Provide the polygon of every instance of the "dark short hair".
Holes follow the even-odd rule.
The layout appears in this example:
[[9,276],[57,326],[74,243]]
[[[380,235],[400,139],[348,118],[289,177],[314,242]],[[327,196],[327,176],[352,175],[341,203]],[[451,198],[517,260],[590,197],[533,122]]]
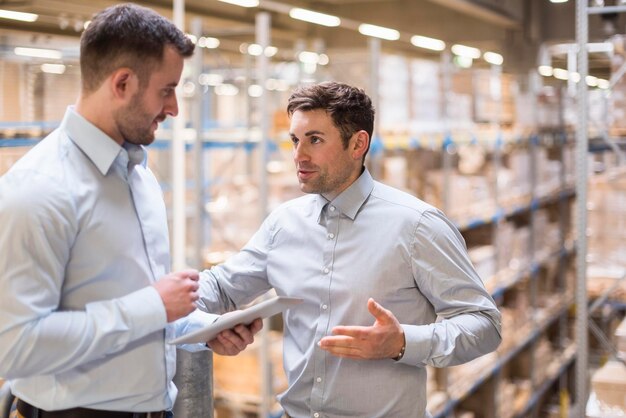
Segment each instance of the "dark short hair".
[[100,86],[105,78],[118,68],[128,67],[137,73],[141,87],[147,85],[152,71],[162,63],[165,47],[171,45],[183,57],[192,56],[195,46],[189,38],[170,21],[150,9],[132,4],[120,4],[105,9],[94,16],[91,22],[81,36],[80,56],[83,90],[87,92],[93,92]]
[[342,139],[344,149],[348,147],[351,136],[356,132],[362,130],[366,131],[371,139],[373,131],[375,112],[371,99],[362,89],[338,82],[329,81],[317,84],[298,87],[291,95],[288,100],[287,112],[290,117],[297,111],[325,110],[331,117],[335,126],[339,129]]

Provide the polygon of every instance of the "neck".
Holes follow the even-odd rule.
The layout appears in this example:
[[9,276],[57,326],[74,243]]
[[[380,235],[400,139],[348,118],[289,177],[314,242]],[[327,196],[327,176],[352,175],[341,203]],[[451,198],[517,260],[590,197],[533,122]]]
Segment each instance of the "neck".
[[102,131],[118,144],[123,146],[124,140],[120,132],[116,127],[114,115],[114,110],[109,108],[103,107],[102,104],[107,102],[99,97],[98,92],[87,94],[83,92],[79,97],[75,105],[76,112]]

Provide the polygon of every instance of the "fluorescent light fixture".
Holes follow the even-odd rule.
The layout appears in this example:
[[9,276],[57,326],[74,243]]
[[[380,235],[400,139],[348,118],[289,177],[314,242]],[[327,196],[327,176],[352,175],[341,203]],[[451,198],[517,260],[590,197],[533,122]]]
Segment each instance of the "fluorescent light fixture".
[[40,68],[44,73],[57,74],[62,74],[66,71],[66,66],[62,64],[59,64],[43,63]]
[[610,82],[607,80],[598,78],[598,88],[603,89],[609,89],[610,85]]
[[32,48],[22,47],[17,47],[13,50],[16,55],[23,56],[39,58],[54,59],[61,59],[62,55],[61,51],[49,49]]
[[550,66],[544,65],[542,65],[538,67],[538,73],[541,75],[545,77],[549,77],[553,75],[553,68]]
[[454,56],[453,61],[455,64],[461,68],[471,68],[471,67],[473,63],[473,59],[469,57],[459,55],[455,55],[457,56]]
[[186,33],[188,34],[185,34],[191,41],[194,45],[196,45],[198,41],[198,39],[195,35]]
[[259,0],[219,0],[219,1],[239,6],[244,7],[249,7],[247,8],[253,7],[257,7],[259,4]]
[[480,50],[476,48],[471,47],[459,44],[454,44],[451,48],[452,53],[458,56],[466,57],[467,58],[476,59],[480,58],[481,54]]
[[293,18],[311,23],[317,24],[329,27],[334,27],[339,26],[341,22],[340,18],[335,16],[317,12],[312,11],[300,8],[292,8],[289,13],[289,16]]
[[222,84],[215,87],[215,91],[216,95],[223,96],[234,96],[238,94],[239,90],[235,85],[231,84]]
[[550,0],[551,3],[564,3],[568,1],[569,0]]
[[598,78],[594,76],[589,75],[587,76],[586,77],[586,84],[591,87],[597,87],[598,85]]
[[359,32],[364,35],[368,36],[375,37],[387,40],[399,40],[400,36],[399,32],[396,30],[384,27],[368,24],[361,24],[358,28]]
[[495,65],[499,66],[503,64],[503,56],[497,53],[487,51],[483,55],[484,60],[493,65]]
[[198,80],[199,84],[207,86],[217,86],[223,83],[223,76],[219,74],[211,73],[202,73],[201,75],[200,73]]
[[213,49],[218,48],[220,44],[220,40],[216,38],[212,37],[200,37],[197,44],[200,48],[201,47],[209,49]]
[[329,62],[329,57],[325,54],[319,54],[318,60],[318,64],[321,65],[327,65]]
[[248,94],[249,96],[257,98],[262,96],[263,92],[263,87],[259,85],[255,84],[253,84],[248,87]]
[[573,72],[569,74],[569,79],[576,83],[578,83],[579,82],[581,78],[579,73],[577,72]]
[[267,46],[264,51],[264,55],[267,57],[272,57],[276,55],[278,51],[278,48],[274,46]]
[[38,18],[38,14],[20,12],[5,10],[0,9],[0,18],[20,21],[27,22],[35,22]]
[[317,64],[319,59],[319,55],[317,53],[313,52],[305,51],[303,51],[298,54],[298,58],[300,62],[307,64]]
[[418,35],[411,36],[411,42],[414,46],[426,49],[437,51],[441,51],[445,49],[445,42],[437,39]]
[[255,56],[260,56],[263,52],[263,48],[258,44],[250,44],[247,49],[248,54]]
[[559,68],[554,68],[553,71],[553,76],[558,79],[563,80],[568,80],[569,76],[569,72],[567,70]]

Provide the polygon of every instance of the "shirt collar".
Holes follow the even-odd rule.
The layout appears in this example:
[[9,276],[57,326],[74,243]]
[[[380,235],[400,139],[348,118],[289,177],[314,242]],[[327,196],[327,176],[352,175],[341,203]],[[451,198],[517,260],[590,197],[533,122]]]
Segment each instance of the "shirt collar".
[[69,106],[65,114],[61,124],[61,128],[66,131],[69,137],[83,153],[87,156],[103,175],[106,175],[121,149],[120,145],[77,112],[73,106]]
[[[358,179],[345,190],[336,197],[330,204],[337,208],[340,212],[348,217],[353,221],[356,217],[357,213],[368,198],[374,187],[374,181],[371,175],[367,169],[366,168]],[[317,195],[317,203],[321,214],[322,209],[330,202],[321,195]]]

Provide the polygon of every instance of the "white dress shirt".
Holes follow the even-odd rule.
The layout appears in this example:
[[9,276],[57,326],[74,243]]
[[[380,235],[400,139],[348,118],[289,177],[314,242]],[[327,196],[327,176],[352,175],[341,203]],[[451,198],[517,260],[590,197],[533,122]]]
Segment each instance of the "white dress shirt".
[[0,376],[10,379],[13,394],[46,411],[80,406],[95,409],[141,412],[171,409],[177,392],[172,380],[175,372],[175,348],[165,341],[214,319],[197,316],[168,325],[162,300],[152,284],[170,270],[168,230],[165,209],[159,184],[145,164],[146,154],[142,147],[127,143],[123,148],[70,107],[59,127],[31,150],[0,179],[0,342]]
[[[470,262],[462,236],[440,211],[412,196],[377,182],[365,171],[358,180],[331,202],[319,195],[307,195],[284,204],[272,212],[243,250],[221,265],[201,273],[201,295],[206,298],[209,312],[221,312],[234,309],[272,288],[280,295],[303,298],[305,302],[284,313],[284,365],[290,387],[278,397],[287,413],[294,417],[423,417],[426,409],[426,365],[443,366],[457,365],[494,350],[500,342],[500,314]],[[375,320],[366,307],[370,296],[392,312],[402,324],[406,339],[406,350],[402,360],[355,360],[336,357],[319,348],[316,343],[338,325],[372,326]]]

